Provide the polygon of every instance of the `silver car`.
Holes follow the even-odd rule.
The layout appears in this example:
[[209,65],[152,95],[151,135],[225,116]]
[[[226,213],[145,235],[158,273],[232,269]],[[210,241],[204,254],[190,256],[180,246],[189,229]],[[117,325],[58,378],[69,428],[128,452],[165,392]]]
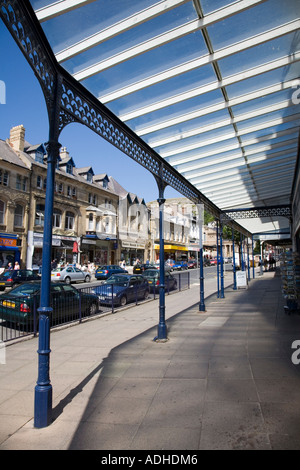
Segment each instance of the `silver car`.
[[84,272],[78,268],[71,266],[68,266],[64,267],[59,267],[51,271],[51,281],[60,281],[69,284],[72,282],[90,282],[91,280],[91,275],[88,273]]

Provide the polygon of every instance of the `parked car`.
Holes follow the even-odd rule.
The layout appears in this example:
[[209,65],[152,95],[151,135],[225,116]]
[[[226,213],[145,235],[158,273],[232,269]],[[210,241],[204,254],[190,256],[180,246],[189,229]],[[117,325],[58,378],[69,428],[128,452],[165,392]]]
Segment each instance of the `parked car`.
[[[150,289],[150,292],[154,292],[153,291],[157,292],[159,291],[160,281],[160,271],[156,270],[146,270],[143,275],[148,281]],[[165,290],[167,291],[178,288],[177,287],[177,281],[175,277],[169,272],[165,272]]]
[[[165,267],[165,273],[166,271],[170,272],[174,269],[173,268],[174,265],[169,263],[167,260],[164,265]],[[159,261],[154,264],[154,268],[158,269],[159,271],[160,267],[160,263]]]
[[178,261],[173,265],[173,269],[176,270],[181,270],[188,269],[188,263],[185,261]]
[[209,260],[209,262],[210,264],[208,265],[212,266],[217,265],[217,258],[216,257]]
[[113,274],[121,274],[128,273],[128,271],[117,265],[104,265],[98,267],[95,272],[95,278],[99,280],[106,280],[110,278]]
[[69,285],[72,282],[90,282],[91,280],[91,275],[88,273],[84,272],[78,268],[73,266],[68,266],[64,267],[58,267],[51,271],[51,281],[55,281],[64,282]]
[[[83,315],[94,315],[99,309],[99,300],[97,295],[81,292],[71,285],[64,283],[52,282],[51,285],[50,303],[53,310],[51,317],[52,324],[65,322],[72,318],[78,318],[80,308]],[[16,287],[7,293],[0,296],[0,320],[9,321],[31,327],[33,326],[34,318],[34,310],[39,307],[40,299],[40,293],[41,281],[34,281],[30,282],[26,282]],[[38,314],[36,317],[38,322]]]
[[195,260],[192,260],[188,261],[188,268],[193,268],[191,269],[197,268],[197,262]]
[[98,295],[100,303],[104,305],[125,306],[127,303],[141,299],[147,299],[149,295],[149,285],[147,280],[142,275],[120,274],[114,274],[103,284],[94,288],[92,291]]
[[156,269],[156,266],[152,264],[136,264],[133,268],[133,273],[136,274],[142,274],[145,270],[152,269]]
[[36,274],[33,270],[25,269],[21,269],[19,270],[15,270],[5,271],[0,277],[0,291],[4,291],[6,287],[14,287],[19,284],[26,281],[36,280],[40,280],[40,276]]

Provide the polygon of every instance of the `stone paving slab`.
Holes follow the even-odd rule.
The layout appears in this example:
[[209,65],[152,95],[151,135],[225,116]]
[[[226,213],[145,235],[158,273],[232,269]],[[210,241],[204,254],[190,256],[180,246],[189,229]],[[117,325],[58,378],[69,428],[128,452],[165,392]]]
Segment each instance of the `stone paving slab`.
[[224,300],[214,295],[206,299],[206,312],[200,312],[197,303],[198,289],[186,291],[180,297],[170,296],[167,300],[169,340],[163,343],[152,341],[156,334],[155,316],[157,305],[148,304],[75,327],[65,329],[52,335],[51,369],[54,394],[53,423],[45,429],[34,429],[33,424],[33,385],[36,379],[36,338],[8,348],[7,370],[0,369],[0,450],[16,449],[181,450],[251,450],[300,449],[300,366],[292,363],[292,342],[300,337],[300,316],[289,316],[284,313],[279,277],[272,273],[265,273],[251,282],[248,289],[233,290],[228,281]]

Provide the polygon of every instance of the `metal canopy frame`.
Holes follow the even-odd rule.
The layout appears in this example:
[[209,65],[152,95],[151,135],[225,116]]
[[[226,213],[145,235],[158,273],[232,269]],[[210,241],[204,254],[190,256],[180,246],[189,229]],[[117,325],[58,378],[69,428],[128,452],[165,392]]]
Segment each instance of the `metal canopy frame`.
[[[59,109],[59,132],[71,122],[80,122],[99,134],[173,188],[194,202],[203,204],[218,220],[222,211],[237,207],[266,206],[289,203],[291,182],[297,156],[300,110],[291,99],[293,88],[297,85],[295,67],[300,58],[298,47],[300,21],[293,9],[295,0],[288,0],[282,19],[272,20],[248,34],[239,33],[234,42],[225,27],[250,19],[252,13],[276,10],[279,0],[242,0],[232,3],[228,0],[221,0],[214,9],[213,3],[205,0],[145,0],[128,10],[120,11],[115,20],[108,4],[102,0],[63,0],[56,2],[35,0],[20,2],[13,0],[1,2],[1,16],[18,43],[41,83],[51,117],[55,98]],[[97,91],[98,79],[102,85],[108,71],[124,72],[126,66],[154,54],[167,47],[176,49],[181,43],[189,45],[192,40],[198,42],[200,53],[183,56],[171,66],[159,64],[161,70],[136,75],[110,87]],[[56,28],[76,24],[81,13],[87,17],[89,30],[81,20],[82,34],[67,39],[67,32],[59,43],[53,36]],[[150,24],[155,26],[145,37],[118,46],[115,52],[102,57],[100,47],[106,47],[133,35]],[[107,21],[94,26],[87,14],[91,12],[95,13],[100,6]],[[259,50],[267,51],[276,47],[282,51],[260,59]],[[184,86],[184,80],[194,78],[197,71],[205,77]],[[249,236],[252,230],[236,223],[236,229]],[[248,60],[240,66],[233,67],[235,58],[243,60]],[[223,30],[230,36],[222,42],[219,36]],[[271,74],[280,72],[280,78],[265,80]],[[171,17],[170,27],[163,23]],[[259,61],[252,58],[256,51]],[[193,106],[194,100],[199,100],[199,105]],[[112,6],[117,5],[119,0],[114,0]],[[206,79],[205,71],[211,70]],[[232,65],[232,73],[226,71]]]
[[[221,8],[209,9],[213,2],[205,0],[144,0],[128,3],[117,0],[63,0],[54,3],[38,0],[0,0],[0,15],[31,66],[42,87],[49,117],[49,141],[47,145],[47,179],[43,253],[43,271],[39,312],[39,372],[35,393],[35,427],[45,427],[51,423],[52,389],[49,374],[50,339],[50,271],[55,168],[60,146],[58,139],[63,128],[73,122],[84,124],[152,173],[158,184],[161,234],[165,186],[169,185],[196,204],[202,204],[218,221],[222,260],[222,226],[225,218],[244,237],[250,238],[253,232],[236,222],[226,211],[244,207],[254,208],[256,217],[265,216],[261,208],[290,204],[294,172],[298,156],[299,124],[300,111],[292,89],[298,76],[295,67],[300,58],[298,49],[300,20],[296,17],[295,0],[252,0],[215,0]],[[158,340],[166,340],[164,293],[164,242],[160,234],[160,294]],[[200,278],[200,310],[204,308],[203,269]],[[221,261],[221,298],[224,297],[223,266]],[[255,12],[255,26],[250,22]],[[153,56],[157,68],[152,70]],[[233,30],[239,36],[231,38]]]
[[[45,97],[50,124],[53,120],[57,121],[54,126],[57,139],[64,127],[72,122],[77,122],[83,124],[102,137],[152,173],[156,179],[161,179],[165,185],[169,185],[183,195],[196,204],[203,204],[210,213],[219,219],[222,211],[170,164],[137,135],[94,96],[80,83],[60,66],[42,30],[29,1],[5,0],[1,2],[1,17],[31,66],[39,81]],[[237,223],[235,228],[246,236],[251,236],[250,232]],[[84,2],[69,2],[79,4]]]

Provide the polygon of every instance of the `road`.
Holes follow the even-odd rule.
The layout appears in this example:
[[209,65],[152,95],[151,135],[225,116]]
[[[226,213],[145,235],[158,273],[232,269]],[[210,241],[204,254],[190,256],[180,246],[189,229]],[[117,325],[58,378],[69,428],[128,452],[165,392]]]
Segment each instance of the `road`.
[[[176,305],[181,305],[184,309],[185,299],[185,294],[188,288],[188,275],[190,276],[189,285],[190,297],[195,299],[195,302],[200,301],[200,293],[199,288],[200,284],[199,273],[199,268],[186,271],[172,272],[173,275],[178,278],[177,287],[178,291],[170,291],[171,296],[175,295],[176,299]],[[217,291],[217,270],[216,266],[204,267],[204,296],[206,297]],[[13,324],[8,324],[5,322],[0,321],[0,341],[5,341],[17,338],[26,334],[26,332],[15,329]],[[77,289],[92,290],[94,286],[99,286],[100,281],[94,279],[89,283],[83,283],[73,284]],[[227,272],[225,286],[232,283],[232,269],[230,265],[227,265],[227,270],[224,271],[224,277]],[[101,306],[101,313],[108,313],[111,311],[111,307],[105,307]],[[134,308],[136,307],[135,303],[127,304],[126,308]],[[154,296],[152,292],[148,298],[152,300]],[[156,293],[155,298],[158,300],[160,294]],[[165,297],[169,297],[167,291]],[[138,304],[143,303],[140,300]],[[6,289],[7,293],[10,289]],[[231,273],[229,272],[231,268]]]

